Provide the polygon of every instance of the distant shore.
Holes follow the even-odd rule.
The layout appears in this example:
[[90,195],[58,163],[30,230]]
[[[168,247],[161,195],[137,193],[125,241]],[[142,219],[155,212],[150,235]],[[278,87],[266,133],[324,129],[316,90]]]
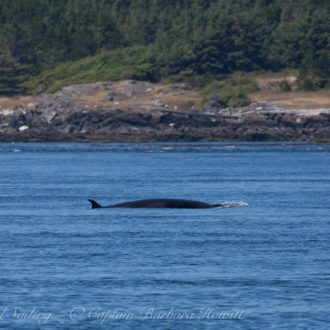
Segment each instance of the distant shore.
[[[323,95],[325,107],[318,107],[317,102],[300,99],[302,105],[306,104],[305,108],[300,107],[286,108],[285,103],[264,101],[267,94],[263,94],[263,98],[255,96],[253,103],[246,107],[236,108],[201,108],[198,93],[185,88],[184,84],[176,84],[164,85],[129,80],[118,82],[106,82],[69,86],[53,94],[44,94],[13,99],[0,100],[0,142],[66,141],[71,142],[116,142],[217,141],[313,141],[330,143],[330,107],[327,107],[327,95]],[[293,104],[298,104],[299,100],[293,100]]]

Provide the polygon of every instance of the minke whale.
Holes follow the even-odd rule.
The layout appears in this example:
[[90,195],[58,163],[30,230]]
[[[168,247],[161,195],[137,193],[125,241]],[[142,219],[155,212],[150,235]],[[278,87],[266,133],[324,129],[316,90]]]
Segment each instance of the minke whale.
[[146,199],[127,202],[112,205],[108,206],[102,206],[92,199],[87,199],[91,204],[91,209],[100,208],[171,208],[194,209],[203,209],[221,207],[226,207],[225,204],[209,204],[204,202],[191,200],[179,199]]

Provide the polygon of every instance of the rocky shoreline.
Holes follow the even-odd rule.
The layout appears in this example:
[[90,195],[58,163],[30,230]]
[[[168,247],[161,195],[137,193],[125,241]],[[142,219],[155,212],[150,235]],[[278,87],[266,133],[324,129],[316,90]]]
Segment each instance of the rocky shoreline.
[[199,108],[193,95],[189,95],[183,84],[159,85],[143,82],[126,81],[115,83],[109,82],[67,87],[56,93],[38,95],[29,104],[19,104],[12,108],[0,109],[0,142],[58,142],[62,141],[75,142],[154,142],[224,141],[305,141],[330,142],[330,109],[300,110],[291,110],[266,102],[252,104],[243,108],[225,108],[209,101],[203,110]]

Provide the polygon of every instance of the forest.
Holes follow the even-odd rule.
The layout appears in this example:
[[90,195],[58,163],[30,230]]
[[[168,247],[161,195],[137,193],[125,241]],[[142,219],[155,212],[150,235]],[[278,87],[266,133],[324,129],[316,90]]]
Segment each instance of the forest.
[[214,80],[218,81],[235,72],[272,71],[295,68],[299,73],[299,88],[307,90],[330,88],[330,54],[329,43],[330,1],[324,0],[118,0],[0,0],[0,94],[26,93],[41,86],[45,89],[52,85],[53,90],[67,84],[106,80],[132,79],[156,82],[161,80],[172,81],[183,81],[202,86]]

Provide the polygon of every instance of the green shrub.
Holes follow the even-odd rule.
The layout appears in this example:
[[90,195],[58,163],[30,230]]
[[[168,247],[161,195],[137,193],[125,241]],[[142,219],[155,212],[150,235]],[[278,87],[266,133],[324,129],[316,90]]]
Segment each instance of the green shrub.
[[288,92],[292,90],[291,85],[286,79],[285,79],[281,80],[281,81],[279,85],[280,92]]
[[316,77],[314,76],[308,76],[308,77],[298,80],[298,90],[307,91],[313,91],[323,89],[329,89],[330,87],[330,79]]
[[208,100],[212,92],[215,88],[217,90],[219,95],[226,106],[231,106],[235,107],[250,105],[251,101],[247,95],[247,94],[255,92],[258,90],[257,84],[245,77],[238,76],[238,77],[233,76],[229,78],[219,81],[214,82],[208,85],[200,92],[203,97],[202,104],[205,104]]
[[307,78],[303,80],[299,85],[299,89],[306,91],[313,91],[315,90],[315,86],[314,82],[311,78]]

